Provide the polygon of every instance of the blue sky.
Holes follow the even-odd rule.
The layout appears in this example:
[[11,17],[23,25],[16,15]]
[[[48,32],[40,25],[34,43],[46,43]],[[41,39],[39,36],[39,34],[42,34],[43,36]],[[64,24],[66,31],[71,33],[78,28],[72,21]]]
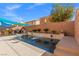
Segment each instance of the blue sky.
[[[13,21],[24,22],[33,20],[37,20],[42,17],[49,16],[51,11],[54,4],[52,3],[0,3],[0,17],[5,18],[6,18]],[[75,4],[70,4],[72,5],[76,8],[75,9],[79,8],[79,4],[77,3]],[[63,3],[62,5],[64,5]],[[68,5],[67,3],[66,5]]]

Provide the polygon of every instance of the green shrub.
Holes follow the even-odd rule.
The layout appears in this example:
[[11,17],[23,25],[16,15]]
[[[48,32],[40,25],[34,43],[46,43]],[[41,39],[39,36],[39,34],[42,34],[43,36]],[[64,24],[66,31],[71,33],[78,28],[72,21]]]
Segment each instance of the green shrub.
[[56,31],[52,31],[53,34],[56,34]]
[[53,34],[59,34],[61,32],[57,31],[52,31]]
[[37,32],[37,30],[35,29],[33,30],[31,31],[33,32]]
[[48,32],[49,30],[50,29],[47,28],[43,29],[45,32]]
[[70,35],[66,32],[62,32],[64,33],[64,36],[68,36]]
[[42,29],[37,29],[38,32],[42,31],[40,30]]

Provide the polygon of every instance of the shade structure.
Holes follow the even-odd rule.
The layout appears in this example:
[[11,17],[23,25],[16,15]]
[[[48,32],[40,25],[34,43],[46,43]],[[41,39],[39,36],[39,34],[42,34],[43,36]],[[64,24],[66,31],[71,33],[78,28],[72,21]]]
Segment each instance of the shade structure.
[[9,20],[5,18],[0,18],[0,22],[3,23],[9,24],[10,25],[14,25],[25,26],[32,26],[30,24],[26,24],[18,22],[16,22]]
[[4,27],[11,27],[13,25],[3,22],[1,22],[1,26]]

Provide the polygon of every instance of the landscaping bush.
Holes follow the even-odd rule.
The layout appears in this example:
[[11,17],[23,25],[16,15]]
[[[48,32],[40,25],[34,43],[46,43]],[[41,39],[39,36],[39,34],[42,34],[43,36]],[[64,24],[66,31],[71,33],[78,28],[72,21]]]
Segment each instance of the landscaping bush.
[[53,34],[56,34],[56,31],[52,31]]
[[35,29],[33,30],[31,31],[33,32],[37,32],[37,30]]
[[50,29],[47,28],[43,29],[45,32],[48,32],[49,30]]
[[64,31],[60,31],[60,33],[64,33]]
[[42,31],[40,30],[42,29],[37,29],[38,32]]
[[62,32],[56,31],[52,31],[53,34],[60,34]]
[[69,33],[65,32],[64,31],[64,36],[70,36]]

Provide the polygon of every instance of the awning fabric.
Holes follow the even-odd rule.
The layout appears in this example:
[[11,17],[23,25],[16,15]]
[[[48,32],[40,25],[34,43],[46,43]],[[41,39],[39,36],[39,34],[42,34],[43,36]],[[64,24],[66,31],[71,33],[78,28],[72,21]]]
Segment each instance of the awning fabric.
[[7,23],[10,25],[14,25],[25,26],[32,26],[30,24],[26,24],[18,22],[15,22],[4,18],[0,18],[0,22]]

